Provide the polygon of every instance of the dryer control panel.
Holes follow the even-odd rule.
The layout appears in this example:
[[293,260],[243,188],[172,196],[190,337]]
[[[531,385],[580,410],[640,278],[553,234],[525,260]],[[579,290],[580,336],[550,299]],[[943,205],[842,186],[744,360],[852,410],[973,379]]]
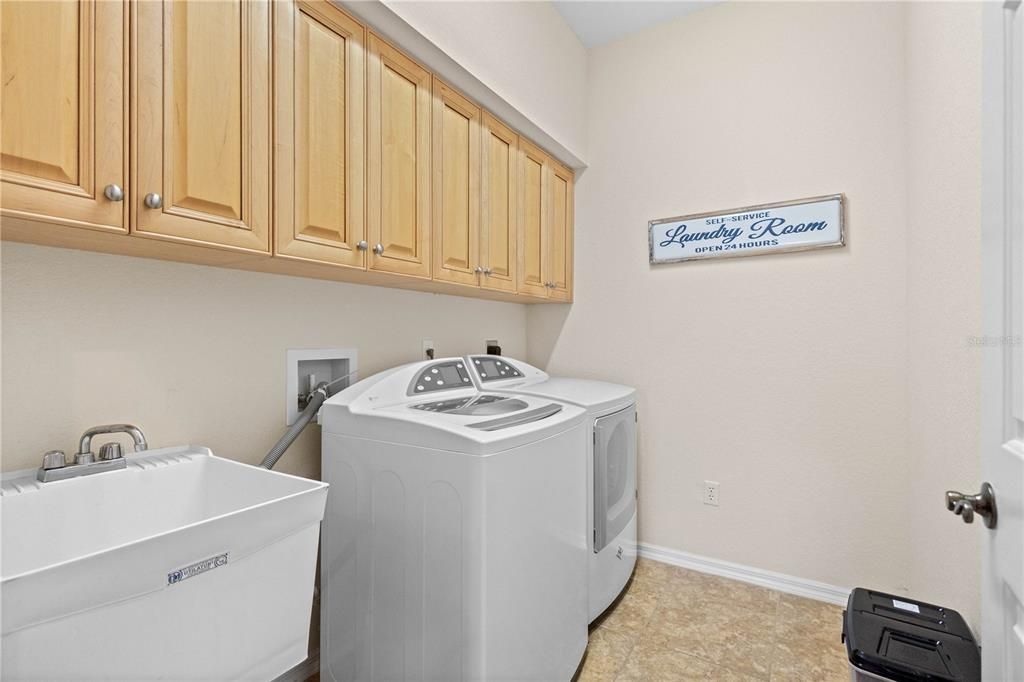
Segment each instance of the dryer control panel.
[[518,378],[525,376],[520,370],[499,356],[487,355],[482,355],[478,356],[470,356],[469,359],[473,364],[473,368],[477,375],[481,383]]

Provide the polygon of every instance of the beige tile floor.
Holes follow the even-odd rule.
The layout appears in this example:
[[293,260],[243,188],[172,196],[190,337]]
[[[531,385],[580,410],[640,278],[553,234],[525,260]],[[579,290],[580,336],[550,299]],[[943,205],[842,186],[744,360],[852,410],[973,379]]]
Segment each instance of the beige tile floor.
[[[770,681],[843,682],[850,680],[844,647],[840,642],[842,608],[640,558],[633,578],[622,596],[591,628],[588,649],[576,677],[576,682],[606,682],[712,680],[726,682]],[[320,682],[318,673],[305,682]]]
[[841,642],[842,608],[770,590],[642,559],[624,595],[591,628],[588,650],[576,679],[580,682],[651,680],[698,680],[751,681],[756,680],[849,681],[845,650]]

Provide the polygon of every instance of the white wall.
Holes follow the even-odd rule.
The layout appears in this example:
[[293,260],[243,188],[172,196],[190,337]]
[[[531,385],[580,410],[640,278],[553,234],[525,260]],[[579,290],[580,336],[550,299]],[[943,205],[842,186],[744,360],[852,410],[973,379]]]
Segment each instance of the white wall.
[[[911,545],[915,558],[911,565],[912,587],[922,599],[961,605],[973,622],[978,619],[980,542],[986,531],[982,524],[965,525],[943,509],[943,491],[952,488],[974,492],[980,489],[980,347],[970,345],[970,337],[981,335],[981,70],[981,4],[913,3],[908,10],[907,66],[908,136],[908,385],[909,389],[908,448],[912,469],[908,485],[912,501],[910,512]],[[968,557],[964,560],[936,560],[939,549],[947,557]]]
[[[941,492],[954,483],[970,486],[977,450],[971,418],[977,403],[976,368],[963,340],[977,320],[977,265],[959,262],[971,232],[949,239],[933,238],[953,228],[947,219],[928,226],[943,209],[952,219],[974,219],[970,184],[977,153],[970,133],[957,136],[949,152],[938,150],[959,127],[975,125],[977,111],[958,105],[948,118],[939,92],[910,102],[939,79],[965,99],[978,96],[971,68],[977,37],[966,40],[974,10],[949,6],[933,26],[931,8],[888,3],[724,3],[590,51],[588,169],[577,188],[576,304],[528,309],[530,359],[554,373],[599,376],[639,386],[641,405],[640,500],[641,541],[847,587],[862,585],[947,601],[970,612],[973,607],[970,570],[965,588],[944,586],[934,554],[937,541],[970,553],[974,545],[941,507]],[[647,261],[646,226],[650,219],[835,192],[847,194],[848,246],[838,250],[650,267]],[[705,478],[721,482],[721,507],[703,506],[700,486]],[[953,472],[940,465],[919,476],[936,449],[946,463],[957,449],[966,463]],[[949,33],[958,38],[936,61],[926,55]],[[958,156],[967,169],[936,168],[918,177],[927,164],[951,164]],[[942,208],[923,210],[921,204],[939,198]],[[962,428],[948,445],[939,441]],[[955,292],[950,306],[940,294]],[[927,146],[928,157],[910,158]]]
[[[579,159],[586,159],[585,139],[587,51],[550,2],[523,1],[488,1],[484,0],[429,2],[398,0],[383,0],[387,7],[564,146]],[[355,2],[353,8],[359,12],[360,2]]]
[[[256,464],[285,429],[285,358],[287,348],[357,347],[361,376],[420,357],[422,338],[433,339],[439,356],[483,351],[485,338],[498,338],[510,355],[525,354],[525,305],[512,304],[26,245],[7,242],[2,247],[2,467],[7,470],[38,466],[42,451],[59,447],[71,453],[81,432],[90,425],[122,421],[142,425],[152,447],[190,443],[208,446],[221,455]],[[315,477],[319,476],[319,427],[311,426],[280,462],[279,470]]]

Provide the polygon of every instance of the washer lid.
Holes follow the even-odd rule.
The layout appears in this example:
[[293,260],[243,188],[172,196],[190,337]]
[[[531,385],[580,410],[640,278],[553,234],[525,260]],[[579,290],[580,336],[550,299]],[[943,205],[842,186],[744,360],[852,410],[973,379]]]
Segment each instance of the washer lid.
[[375,440],[473,454],[491,454],[546,438],[581,424],[585,413],[583,409],[543,396],[522,395],[506,392],[478,392],[475,386],[467,387],[460,382],[445,381],[442,388],[420,391],[416,387],[427,384],[416,382],[436,366],[451,367],[462,358],[450,358],[407,365],[382,372],[345,389],[325,402],[321,410],[321,420],[325,432]]

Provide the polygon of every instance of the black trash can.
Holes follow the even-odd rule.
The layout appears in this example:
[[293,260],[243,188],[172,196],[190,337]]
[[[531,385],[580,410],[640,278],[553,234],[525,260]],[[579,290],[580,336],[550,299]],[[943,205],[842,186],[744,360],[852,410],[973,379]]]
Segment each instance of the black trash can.
[[867,682],[871,680],[891,680],[897,682],[981,682],[980,650],[965,620],[954,610],[864,588],[856,588],[851,592],[844,615],[843,632],[853,682]]

